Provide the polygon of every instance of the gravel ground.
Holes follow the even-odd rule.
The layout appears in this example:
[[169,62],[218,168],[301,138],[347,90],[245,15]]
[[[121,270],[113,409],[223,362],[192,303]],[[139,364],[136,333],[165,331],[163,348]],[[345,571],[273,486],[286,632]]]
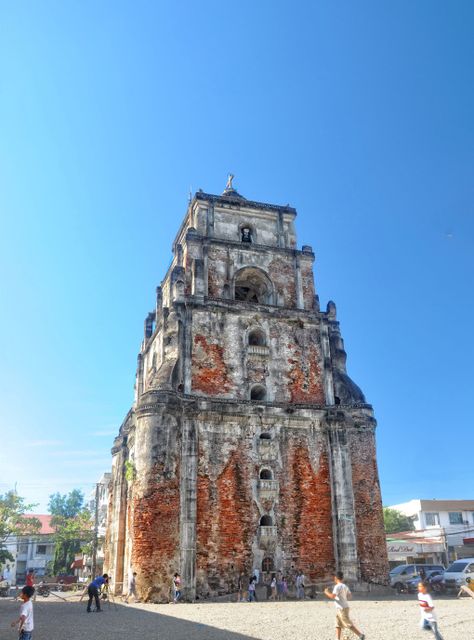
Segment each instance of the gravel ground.
[[[51,595],[48,599],[38,598],[35,604],[35,625],[34,640],[139,640],[249,640],[253,638],[264,640],[332,640],[334,636],[334,605],[321,599],[303,602],[215,603],[164,605],[140,604],[125,605],[117,602],[116,607],[105,605],[104,612],[87,614],[85,602],[78,603],[77,598],[64,603]],[[353,599],[351,613],[355,624],[366,634],[367,639],[401,640],[421,638],[427,640],[433,636],[419,629],[419,611],[415,596],[403,596],[398,599]],[[445,640],[460,640],[474,637],[474,599],[438,598],[435,602],[441,632]],[[19,603],[5,598],[0,598],[0,640],[16,640],[18,634],[10,628],[10,622],[18,615]]]

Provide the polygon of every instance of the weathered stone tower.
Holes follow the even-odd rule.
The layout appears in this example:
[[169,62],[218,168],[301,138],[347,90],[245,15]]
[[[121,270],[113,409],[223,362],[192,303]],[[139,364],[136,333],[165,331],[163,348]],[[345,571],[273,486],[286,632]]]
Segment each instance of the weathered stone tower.
[[159,601],[169,598],[170,575],[181,572],[187,598],[211,596],[233,590],[240,570],[248,575],[255,567],[265,574],[277,569],[289,574],[301,568],[312,581],[328,578],[338,566],[349,580],[385,583],[388,569],[375,450],[373,410],[346,372],[346,355],[333,302],[321,312],[313,281],[314,253],[309,245],[296,250],[294,208],[251,201],[239,195],[230,179],[221,197],[199,191],[191,201],[173,246],[173,260],[157,292],[155,309],[146,317],[144,337],[138,358],[135,400],[114,443],[107,566],[117,582],[126,582],[130,570],[138,571],[138,588],[143,598]]

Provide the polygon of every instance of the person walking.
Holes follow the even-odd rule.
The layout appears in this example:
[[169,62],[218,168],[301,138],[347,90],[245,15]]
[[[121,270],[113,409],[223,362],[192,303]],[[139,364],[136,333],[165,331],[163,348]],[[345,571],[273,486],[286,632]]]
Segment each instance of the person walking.
[[181,578],[179,573],[175,573],[173,577],[173,603],[176,604],[179,600],[181,597]]
[[270,593],[269,600],[271,600],[276,601],[277,595],[277,583],[275,575],[273,574],[270,585]]
[[136,590],[136,579],[137,573],[133,572],[129,579],[128,588],[128,592],[124,602],[128,604],[129,600],[132,596],[134,597],[134,601],[137,602],[138,600]]
[[20,607],[20,616],[10,624],[12,628],[18,625],[19,635],[19,640],[31,640],[34,628],[33,606],[32,599],[35,591],[34,587],[28,585],[23,587],[20,597],[23,603]]
[[36,595],[35,582],[36,577],[35,573],[33,568],[28,570],[25,581],[25,586],[26,586],[34,588],[34,594],[32,600],[36,602]]
[[424,630],[428,630],[432,632],[436,640],[444,640],[438,629],[437,617],[434,611],[434,605],[432,597],[428,591],[429,587],[427,582],[422,581],[418,585],[418,599],[421,610],[421,628]]
[[256,580],[254,576],[253,575],[250,579],[248,589],[248,602],[252,602],[256,601]]
[[277,598],[279,601],[283,599],[283,575],[279,572],[277,576],[276,586],[277,592]]
[[296,580],[296,593],[297,599],[305,599],[305,577],[303,572],[299,570]]
[[95,601],[96,611],[100,613],[101,609],[99,595],[100,590],[104,584],[108,584],[108,574],[104,573],[103,575],[95,578],[88,586],[87,590],[89,599],[88,598],[87,611],[88,613],[91,612],[91,607],[93,598]]
[[238,595],[237,596],[237,602],[242,602],[244,598],[244,577],[242,573],[239,573],[237,584]]
[[34,587],[35,587],[35,576],[34,569],[29,569],[29,570],[26,576],[25,582],[25,586]]
[[350,630],[362,640],[365,640],[365,635],[358,630],[352,622],[349,615],[349,608],[348,601],[352,595],[349,588],[343,581],[343,572],[337,571],[334,577],[334,581],[335,585],[331,593],[329,588],[324,589],[324,593],[329,599],[334,600],[336,611],[336,638],[339,640],[341,637],[342,629],[346,628]]

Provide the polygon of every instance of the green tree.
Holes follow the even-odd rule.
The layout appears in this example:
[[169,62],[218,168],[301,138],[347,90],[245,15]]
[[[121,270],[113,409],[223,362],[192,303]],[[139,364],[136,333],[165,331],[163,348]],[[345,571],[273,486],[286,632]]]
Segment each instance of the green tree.
[[406,516],[397,510],[386,507],[383,508],[384,524],[386,533],[395,533],[405,531],[410,531],[414,530],[414,523],[412,517]]
[[84,505],[84,497],[81,491],[75,489],[68,494],[62,494],[56,493],[50,496],[48,508],[52,516],[51,525],[55,531],[54,537],[55,547],[52,568],[54,574],[69,573],[75,554],[81,552],[84,547],[91,543],[94,535],[92,517],[90,512]]
[[37,518],[31,517],[25,517],[26,513],[36,506],[35,504],[29,504],[20,496],[14,491],[10,491],[0,496],[0,565],[8,560],[13,561],[13,557],[8,551],[5,543],[11,536],[32,535],[38,532],[41,527],[41,523]]

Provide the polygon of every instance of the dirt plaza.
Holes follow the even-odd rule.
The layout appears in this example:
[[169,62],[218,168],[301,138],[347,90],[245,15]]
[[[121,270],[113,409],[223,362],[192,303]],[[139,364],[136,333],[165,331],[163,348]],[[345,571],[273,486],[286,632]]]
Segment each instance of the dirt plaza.
[[[126,605],[117,601],[116,607],[105,604],[103,613],[86,613],[86,603],[73,599],[64,603],[51,595],[48,599],[38,598],[35,604],[35,623],[34,640],[82,640],[87,637],[103,640],[136,640],[144,638],[148,640],[225,640],[286,640],[293,637],[299,640],[328,640],[334,638],[334,605],[320,597],[302,602],[218,603],[204,603],[169,605],[137,604]],[[400,599],[382,599],[354,598],[351,609],[354,622],[366,635],[367,639],[401,640],[433,637],[419,629],[419,611],[415,596],[401,596]],[[457,640],[470,637],[474,626],[474,600],[451,598],[438,598],[435,602],[441,632],[445,640]],[[10,628],[10,622],[18,616],[19,603],[3,597],[0,601],[0,640],[16,640],[17,632]]]

